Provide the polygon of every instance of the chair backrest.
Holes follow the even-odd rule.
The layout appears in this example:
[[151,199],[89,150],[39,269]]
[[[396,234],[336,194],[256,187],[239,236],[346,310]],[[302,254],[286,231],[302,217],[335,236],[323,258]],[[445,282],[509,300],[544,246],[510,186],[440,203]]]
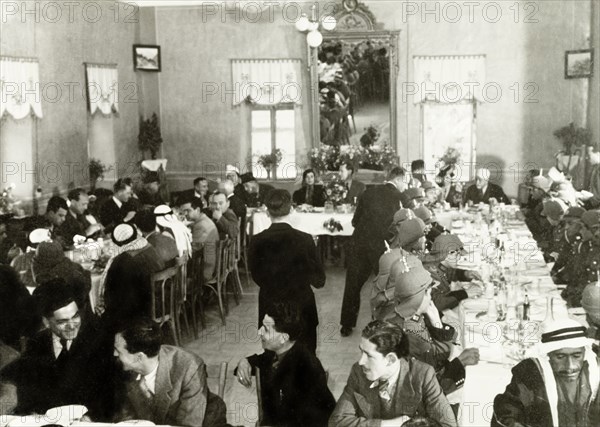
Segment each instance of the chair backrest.
[[260,426],[263,420],[264,415],[263,414],[262,394],[261,392],[262,388],[261,381],[260,368],[256,367],[255,370],[256,386],[257,396],[258,416],[258,420],[256,424],[258,426]]
[[224,395],[226,384],[228,366],[228,362],[222,362],[217,365],[206,365],[207,375],[208,380],[217,380],[217,394],[222,400],[224,397]]
[[188,274],[187,267],[189,259],[187,249],[182,256],[175,258],[175,265],[177,269],[177,279],[179,291],[178,300],[181,301],[185,301],[185,297],[187,292],[187,280]]
[[177,277],[179,268],[176,266],[152,274],[151,279],[152,304],[151,313],[153,320],[161,324],[161,325],[173,318],[175,311],[175,305],[177,298],[177,292],[179,288]]
[[226,239],[218,241],[217,246],[216,276],[218,281],[224,281],[227,277],[229,272],[230,264],[229,258],[230,256],[230,249],[232,242],[228,236]]

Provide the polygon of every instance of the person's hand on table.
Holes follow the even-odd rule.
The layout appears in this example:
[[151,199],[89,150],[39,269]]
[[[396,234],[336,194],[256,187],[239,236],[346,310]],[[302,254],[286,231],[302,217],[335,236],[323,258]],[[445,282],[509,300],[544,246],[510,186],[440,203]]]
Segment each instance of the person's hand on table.
[[483,292],[483,288],[476,284],[474,284],[466,288],[465,289],[465,290],[469,298],[477,298],[481,296]]
[[237,378],[239,382],[243,385],[248,388],[252,386],[251,373],[251,366],[247,359],[243,357],[240,361],[237,366]]
[[123,221],[127,223],[128,222],[132,220],[135,216],[136,212],[134,211],[129,211],[125,217]]
[[474,280],[479,281],[483,281],[481,275],[476,271],[472,270],[468,270],[466,271],[465,272],[465,276],[468,280],[472,281]]
[[463,366],[477,365],[480,359],[479,349],[475,348],[468,348],[463,351],[458,357],[459,361],[461,362]]
[[102,225],[98,223],[94,224],[91,224],[86,230],[86,236],[90,236],[103,229]]

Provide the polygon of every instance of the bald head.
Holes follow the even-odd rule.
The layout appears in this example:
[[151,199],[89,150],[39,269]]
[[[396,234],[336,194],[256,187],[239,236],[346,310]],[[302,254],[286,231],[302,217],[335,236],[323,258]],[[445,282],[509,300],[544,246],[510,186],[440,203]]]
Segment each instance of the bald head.
[[490,173],[489,169],[485,168],[478,168],[476,171],[476,187],[481,190],[482,189],[486,187],[489,181],[491,173]]
[[218,187],[219,191],[223,193],[227,196],[228,196],[234,192],[234,184],[230,179],[226,179],[221,182],[220,182]]

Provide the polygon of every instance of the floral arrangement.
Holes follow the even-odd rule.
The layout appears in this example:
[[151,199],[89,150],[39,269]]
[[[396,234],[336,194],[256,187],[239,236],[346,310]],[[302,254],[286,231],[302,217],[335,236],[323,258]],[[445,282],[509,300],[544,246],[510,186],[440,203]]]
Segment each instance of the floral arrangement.
[[273,167],[278,166],[282,160],[282,153],[280,149],[275,149],[269,154],[261,155],[258,159],[258,163],[266,169],[269,170]]
[[340,204],[344,201],[347,196],[348,189],[346,185],[337,174],[334,174],[331,180],[327,181],[324,186],[327,201],[333,202],[335,204]]
[[310,151],[309,160],[312,169],[322,174],[325,170],[339,170],[341,163],[350,162],[355,166],[355,169],[362,168],[378,170],[384,170],[389,169],[399,162],[397,154],[389,144],[385,143],[381,145],[372,145],[367,148],[357,145],[351,145],[333,146],[321,144],[319,148],[314,148]]
[[314,148],[310,150],[309,157],[309,161],[311,168],[320,174],[328,170],[333,170],[337,169],[336,162],[340,151],[338,147],[324,144],[320,144],[319,148]]
[[335,220],[334,218],[331,218],[323,223],[323,227],[329,231],[330,232],[342,231],[343,227],[340,222]]
[[458,149],[457,149],[453,147],[448,147],[440,159],[440,162],[443,162],[444,166],[448,166],[453,165],[460,163],[461,155]]
[[17,207],[21,202],[13,196],[12,192],[16,187],[14,183],[12,183],[4,189],[0,197],[0,214],[3,215],[14,213],[17,213]]

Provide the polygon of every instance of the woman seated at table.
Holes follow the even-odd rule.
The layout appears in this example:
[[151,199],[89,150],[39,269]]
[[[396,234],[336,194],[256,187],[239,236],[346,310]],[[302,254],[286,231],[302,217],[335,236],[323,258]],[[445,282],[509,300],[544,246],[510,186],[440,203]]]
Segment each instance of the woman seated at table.
[[322,185],[315,184],[315,174],[312,169],[308,169],[303,172],[302,187],[293,193],[293,203],[297,205],[305,204],[318,207],[323,207],[325,200],[325,192]]

